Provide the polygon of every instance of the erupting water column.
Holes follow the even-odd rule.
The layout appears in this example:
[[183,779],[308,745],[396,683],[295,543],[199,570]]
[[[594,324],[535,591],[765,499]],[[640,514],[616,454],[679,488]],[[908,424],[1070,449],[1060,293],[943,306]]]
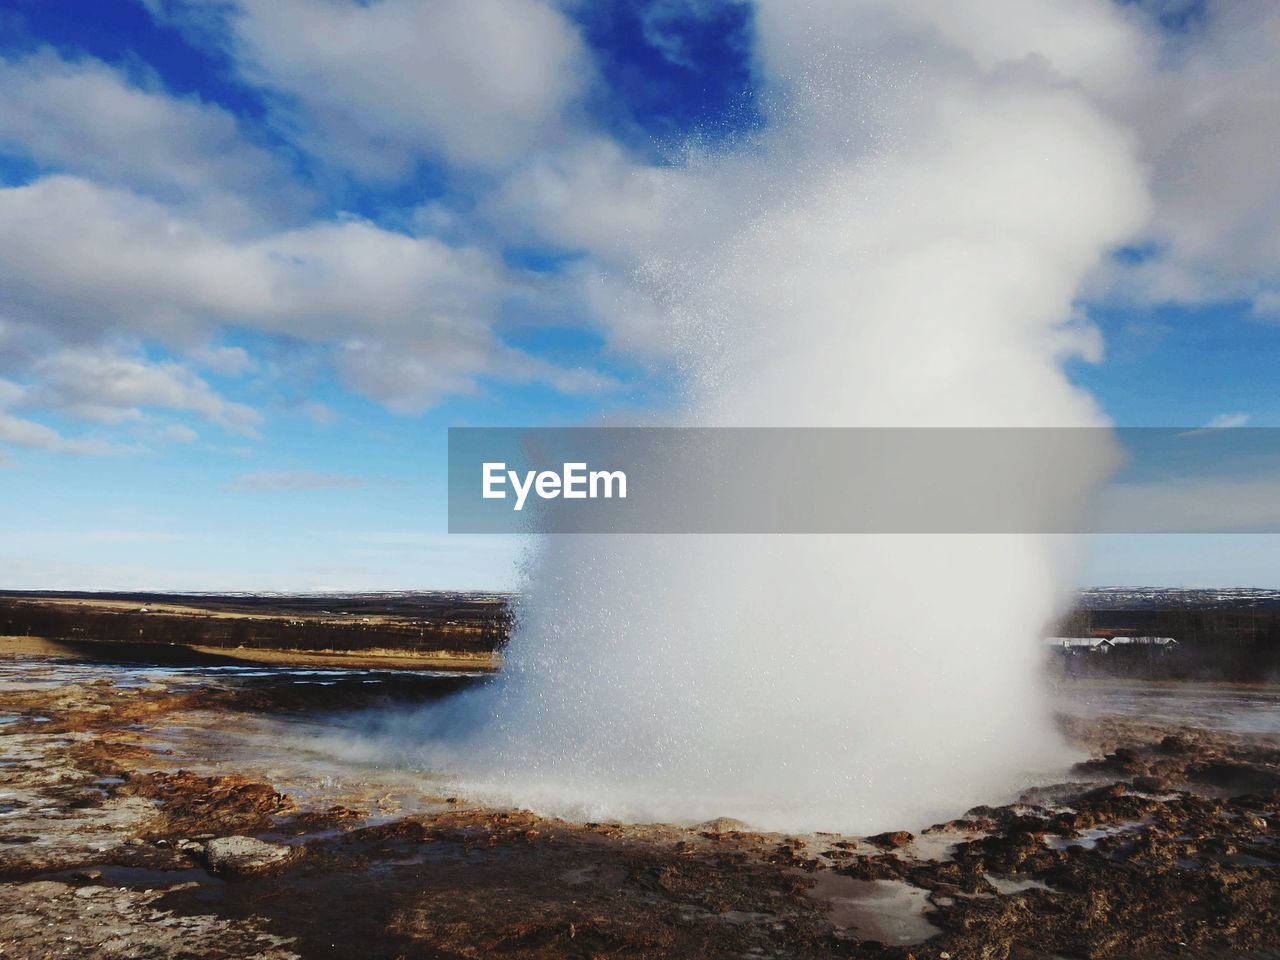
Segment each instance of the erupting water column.
[[[1062,359],[1093,347],[1072,306],[1085,275],[1142,220],[1146,196],[1130,140],[1092,100],[1091,79],[1115,82],[1130,53],[1125,25],[1109,4],[1074,3],[1067,25],[1053,31],[1022,29],[1058,15],[1061,4],[1028,0],[960,3],[761,0],[756,11],[758,72],[767,129],[730,153],[692,158],[684,168],[635,172],[672,215],[633,243],[635,271],[685,353],[688,376],[687,423],[701,425],[1098,425],[1100,413],[1062,374]],[[1063,598],[1061,558],[1049,536],[553,537],[539,548],[502,679],[466,704],[478,726],[453,758],[473,787],[548,812],[592,817],[699,818],[728,814],[767,828],[875,830],[962,809],[1061,759],[1038,683],[1041,629]]]

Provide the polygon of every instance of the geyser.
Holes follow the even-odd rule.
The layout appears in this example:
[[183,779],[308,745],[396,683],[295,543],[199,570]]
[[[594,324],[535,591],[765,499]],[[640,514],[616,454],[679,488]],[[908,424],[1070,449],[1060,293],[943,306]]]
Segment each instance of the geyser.
[[[710,426],[1093,426],[1104,422],[1094,405],[1061,372],[1063,359],[1097,349],[1073,302],[1085,278],[1145,217],[1145,188],[1130,137],[1092,100],[1090,83],[1123,70],[1132,40],[1120,12],[1108,4],[1051,2],[760,0],[755,9],[757,83],[767,122],[744,142],[663,169],[612,163],[616,207],[634,212],[623,232],[591,218],[623,215],[588,196],[562,218],[601,268],[588,284],[599,302],[630,310],[679,348],[687,385],[680,423]],[[1063,598],[1065,551],[1053,537],[1032,535],[551,537],[537,548],[501,679],[445,709],[398,721],[476,794],[573,816],[698,819],[726,814],[765,828],[868,831],[911,824],[994,796],[1063,759],[1039,689],[1040,632]],[[572,198],[574,164],[559,165]]]

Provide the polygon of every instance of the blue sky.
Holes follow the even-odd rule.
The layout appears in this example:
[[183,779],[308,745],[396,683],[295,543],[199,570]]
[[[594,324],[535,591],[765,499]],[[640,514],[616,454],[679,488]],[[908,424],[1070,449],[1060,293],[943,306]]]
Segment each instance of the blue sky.
[[[630,281],[646,264],[630,238],[644,229],[648,189],[699,156],[731,155],[775,121],[753,5],[743,2],[488,0],[270,2],[7,0],[0,2],[0,235],[0,530],[0,586],[38,588],[365,589],[510,587],[522,543],[445,534],[444,450],[449,425],[570,425],[671,405],[681,362],[667,329],[649,326]],[[1258,147],[1260,105],[1248,100],[1270,51],[1240,52],[1232,36],[1258,36],[1258,17],[1205,5],[1146,3],[1095,11],[1162,54],[1141,65],[1145,99],[1080,84],[1103,112],[1142,141],[1154,209],[1131,247],[1097,264],[1076,297],[1075,320],[1097,328],[1103,348],[1065,367],[1117,425],[1280,424],[1272,372],[1280,355],[1274,277],[1276,173]],[[1085,574],[1089,582],[1276,583],[1267,537],[1246,540],[1108,541]],[[1210,151],[1192,173],[1166,159],[1198,133],[1185,105],[1193,91],[1206,103],[1229,155],[1242,158],[1225,193]],[[1186,123],[1150,130],[1139,117],[1155,103]]]

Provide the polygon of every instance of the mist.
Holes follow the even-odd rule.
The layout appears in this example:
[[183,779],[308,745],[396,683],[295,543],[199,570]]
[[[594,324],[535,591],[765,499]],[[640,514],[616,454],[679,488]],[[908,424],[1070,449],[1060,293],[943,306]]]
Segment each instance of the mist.
[[[1149,216],[1145,176],[1132,135],[1090,94],[1100,77],[1119,84],[1142,39],[1110,4],[968,2],[956,4],[760,0],[755,6],[755,68],[765,120],[761,130],[714,149],[692,146],[679,165],[617,170],[622,199],[641,189],[646,199],[625,228],[596,239],[597,272],[583,281],[604,308],[630,311],[646,335],[675,345],[682,376],[681,400],[669,422],[701,426],[1103,426],[1103,414],[1062,372],[1069,358],[1097,356],[1098,337],[1076,308],[1081,286]],[[691,821],[729,815],[764,829],[871,831],[957,813],[1062,765],[1068,754],[1053,729],[1041,683],[1042,632],[1072,585],[1073,544],[1044,535],[547,537],[531,556],[501,677],[447,705],[378,718],[379,732],[351,749],[409,756],[449,771],[469,796],[577,818]],[[563,229],[596,230],[584,213]]]

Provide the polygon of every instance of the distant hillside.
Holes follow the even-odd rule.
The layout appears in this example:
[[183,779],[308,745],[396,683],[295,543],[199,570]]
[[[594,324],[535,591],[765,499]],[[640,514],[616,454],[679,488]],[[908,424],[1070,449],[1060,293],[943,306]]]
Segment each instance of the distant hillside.
[[[90,645],[101,642],[306,651],[451,651],[474,654],[497,651],[505,644],[511,627],[511,595],[428,591],[304,595],[260,594],[0,592],[0,635],[43,637]],[[1106,653],[1056,651],[1069,674],[1241,681],[1280,680],[1280,591],[1259,589],[1180,590],[1124,587],[1083,590],[1074,609],[1046,632],[1059,637],[1164,636],[1176,638],[1176,645],[1117,647]]]
[[1268,681],[1280,679],[1280,590],[1245,588],[1195,589],[1189,590],[1122,587],[1081,591],[1076,608],[1051,629],[1054,636],[1167,636],[1178,640],[1177,645],[1162,649],[1148,648],[1117,649],[1106,653],[1073,654],[1065,666],[1074,672],[1144,677],[1244,681]]
[[1146,609],[1170,609],[1186,607],[1201,609],[1231,607],[1235,608],[1280,606],[1280,590],[1257,588],[1228,588],[1194,589],[1132,587],[1104,587],[1084,590],[1079,593],[1079,607],[1092,610],[1123,609],[1131,610]]
[[89,644],[100,642],[310,651],[424,651],[491,652],[503,645],[510,630],[509,598],[504,595],[435,592],[302,595],[32,592],[0,592],[0,635],[38,637]]

